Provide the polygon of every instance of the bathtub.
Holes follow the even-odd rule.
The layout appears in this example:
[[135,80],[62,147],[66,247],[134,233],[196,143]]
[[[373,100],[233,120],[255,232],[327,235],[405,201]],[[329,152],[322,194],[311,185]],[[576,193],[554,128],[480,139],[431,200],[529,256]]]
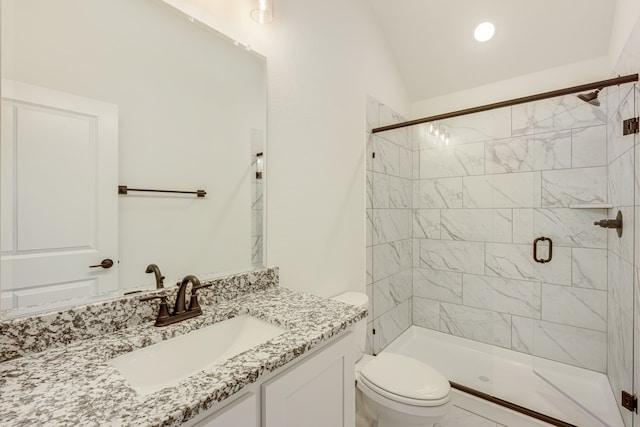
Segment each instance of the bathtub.
[[[540,358],[415,326],[411,327],[382,351],[403,354],[425,362],[439,371],[452,382],[509,402],[570,424],[582,427],[624,427],[615,399],[606,375],[599,373]],[[476,413],[508,426],[542,426],[553,425],[530,418],[508,410],[501,410],[495,405],[454,389],[454,405]],[[512,421],[519,416],[521,421]]]

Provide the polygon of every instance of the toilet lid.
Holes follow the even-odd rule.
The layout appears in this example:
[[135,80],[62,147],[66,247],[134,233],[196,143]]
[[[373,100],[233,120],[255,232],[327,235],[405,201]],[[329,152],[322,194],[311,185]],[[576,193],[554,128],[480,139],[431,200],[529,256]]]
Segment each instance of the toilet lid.
[[451,388],[447,379],[437,371],[428,365],[415,359],[403,355],[392,353],[381,353],[363,366],[361,372],[361,380],[371,388],[389,398],[419,405],[429,404],[425,401],[441,401],[449,396]]

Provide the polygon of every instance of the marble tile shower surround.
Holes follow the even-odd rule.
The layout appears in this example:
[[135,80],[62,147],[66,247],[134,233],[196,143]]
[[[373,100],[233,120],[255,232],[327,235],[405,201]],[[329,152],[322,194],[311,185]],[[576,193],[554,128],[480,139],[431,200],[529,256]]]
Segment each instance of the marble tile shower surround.
[[[450,134],[451,142],[448,146],[430,135],[427,124],[413,128],[415,156],[419,157],[419,171],[414,182],[414,211],[413,232],[414,244],[413,285],[413,322],[420,326],[603,372],[607,370],[607,326],[608,322],[607,269],[609,238],[607,231],[593,226],[593,222],[608,216],[607,209],[574,209],[575,205],[609,203],[612,197],[607,158],[607,106],[611,98],[605,89],[600,108],[594,108],[571,95],[457,118],[438,123]],[[539,236],[552,237],[554,245],[552,263],[540,264],[532,260],[532,241]],[[630,176],[622,171],[617,181],[622,185]]]
[[[56,347],[114,332],[153,321],[157,314],[158,300],[143,302],[139,301],[142,295],[167,295],[170,302],[175,300],[177,286],[156,290],[143,294],[136,294],[117,299],[74,307],[63,310],[0,321],[0,362],[45,350],[51,347]],[[255,292],[277,286],[279,282],[279,269],[275,267],[262,269],[220,277],[212,275],[198,275],[202,284],[212,284],[212,286],[199,291],[198,299],[201,306],[214,304],[224,300],[229,300],[251,292]]]
[[[611,108],[625,108],[624,96],[607,89],[602,92],[600,109],[569,96],[452,119],[440,123],[449,133],[452,141],[448,147],[429,135],[428,124],[412,127],[410,135],[368,134],[368,194],[367,289],[373,302],[370,324],[370,350],[377,353],[410,323],[602,372],[608,371],[607,347],[611,314],[608,291],[612,253],[627,259],[633,252],[632,240],[613,240],[607,230],[592,226],[594,221],[610,216],[607,208],[575,209],[576,205],[613,203],[625,210],[630,208],[628,182],[633,183],[633,158],[610,147],[606,142],[613,126]],[[392,180],[412,176],[413,198],[408,225],[406,203],[393,204],[391,196]],[[554,239],[553,261],[545,265],[533,262],[531,254],[533,238],[545,235]],[[369,128],[381,125],[374,113],[386,107],[369,98],[367,111]],[[413,147],[413,171],[410,175],[401,165],[400,155],[407,146]],[[390,286],[393,280],[406,286],[409,267],[413,274],[411,298]]]

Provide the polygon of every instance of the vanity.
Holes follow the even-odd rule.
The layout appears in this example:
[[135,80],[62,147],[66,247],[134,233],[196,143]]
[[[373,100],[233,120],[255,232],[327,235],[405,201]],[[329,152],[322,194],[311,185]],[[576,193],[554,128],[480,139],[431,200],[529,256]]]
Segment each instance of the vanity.
[[[203,315],[162,327],[153,326],[158,300],[140,302],[141,294],[110,301],[0,322],[0,423],[4,426],[53,425],[210,426],[345,426],[354,424],[354,344],[350,327],[367,314],[365,310],[324,298],[292,291],[278,285],[278,268],[268,268],[220,278],[201,277],[202,283],[212,285],[198,291]],[[197,340],[180,347],[185,357],[172,357],[170,363],[161,362],[157,374],[162,388],[144,390],[132,384],[113,364],[113,360],[136,351],[151,349],[167,342],[243,316],[279,329],[271,338],[235,355],[221,359],[203,370],[170,379],[171,369],[195,355],[214,351],[215,345]],[[242,335],[242,327],[233,326],[233,337],[218,336],[215,340],[223,347]],[[167,295],[172,301],[178,289],[169,288],[150,292],[143,295]]]

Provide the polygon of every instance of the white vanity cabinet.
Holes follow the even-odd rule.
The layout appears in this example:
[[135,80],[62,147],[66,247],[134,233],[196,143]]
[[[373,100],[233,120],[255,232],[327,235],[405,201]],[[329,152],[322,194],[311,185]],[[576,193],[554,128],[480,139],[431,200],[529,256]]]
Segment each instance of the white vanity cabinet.
[[240,397],[221,407],[217,407],[205,412],[186,422],[183,426],[194,427],[349,427],[355,426],[355,386],[354,335],[349,332],[330,343],[292,363],[260,379],[240,392]]
[[192,425],[195,427],[260,427],[259,420],[260,420],[259,407],[257,406],[258,400],[254,393],[248,393],[248,394],[210,415]]
[[355,381],[354,336],[350,333],[328,347],[324,348],[266,382],[262,386],[262,427],[351,427],[355,425]]

